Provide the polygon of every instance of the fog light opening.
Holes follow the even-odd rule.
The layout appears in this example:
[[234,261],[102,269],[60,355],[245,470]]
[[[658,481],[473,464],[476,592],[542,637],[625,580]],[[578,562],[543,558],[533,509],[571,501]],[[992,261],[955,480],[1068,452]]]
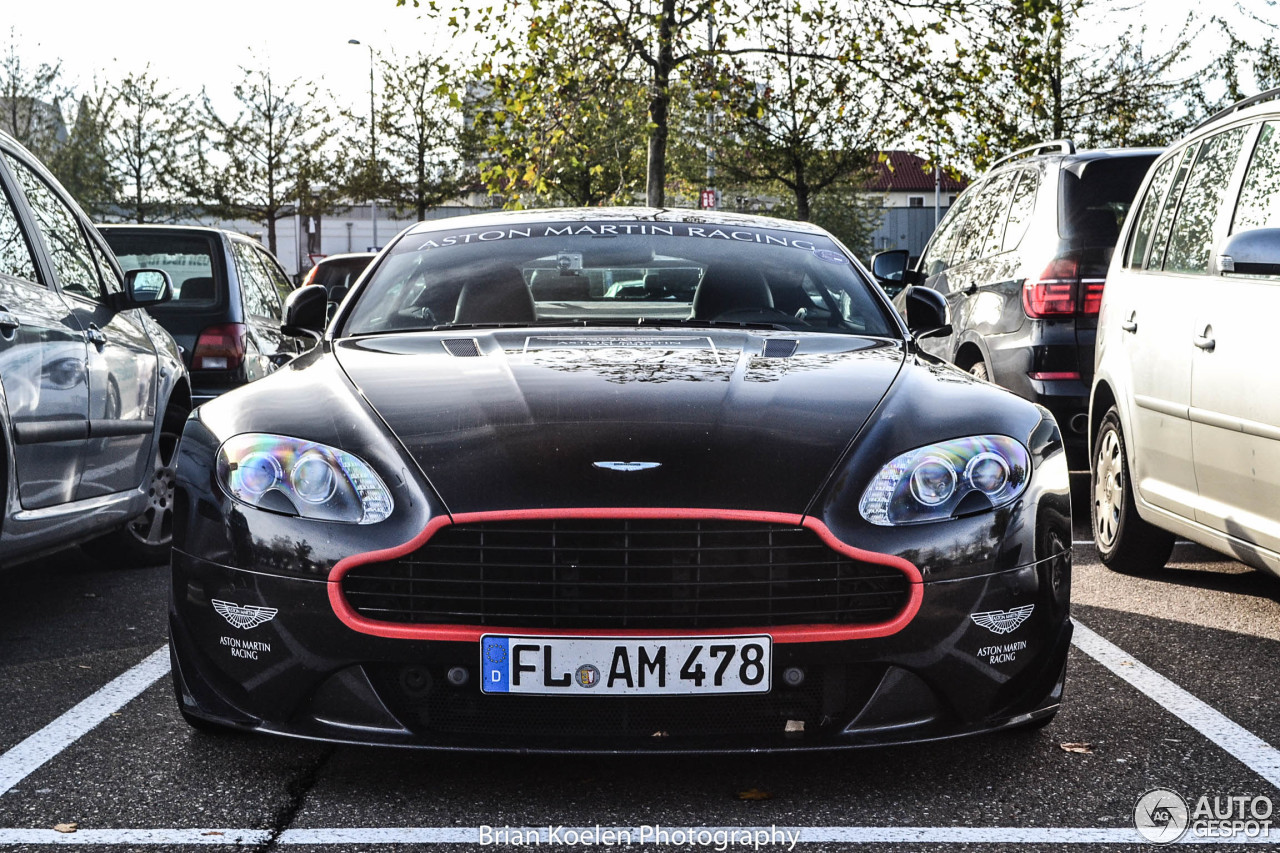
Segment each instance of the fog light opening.
[[787,668],[783,671],[783,681],[787,686],[795,688],[801,686],[805,680],[805,673],[803,669],[799,667],[792,666]]
[[455,687],[463,687],[468,683],[470,676],[468,668],[460,666],[456,666],[449,669],[447,673],[447,679],[449,684]]

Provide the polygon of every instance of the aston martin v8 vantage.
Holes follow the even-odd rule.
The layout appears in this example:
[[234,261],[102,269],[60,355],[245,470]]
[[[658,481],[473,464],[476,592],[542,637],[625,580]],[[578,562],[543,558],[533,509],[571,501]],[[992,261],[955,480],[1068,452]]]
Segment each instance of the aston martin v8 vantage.
[[1044,723],[1059,709],[1070,634],[1070,502],[1062,437],[1049,411],[926,355],[916,339],[946,328],[946,304],[921,287],[901,318],[860,263],[825,231],[805,223],[692,211],[617,208],[488,214],[411,226],[380,254],[325,329],[324,288],[301,288],[288,299],[286,323],[319,339],[316,347],[267,378],[205,404],[188,419],[177,462],[171,615],[173,672],[181,712],[192,724],[350,743],[503,751],[697,751],[832,748],[921,741]]

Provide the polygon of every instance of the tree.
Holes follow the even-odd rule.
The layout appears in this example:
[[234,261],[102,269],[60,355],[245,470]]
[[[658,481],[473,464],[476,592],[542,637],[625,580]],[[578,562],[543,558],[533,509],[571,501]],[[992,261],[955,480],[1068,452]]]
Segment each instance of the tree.
[[202,125],[203,134],[194,151],[198,166],[195,188],[197,195],[214,213],[230,218],[249,218],[266,224],[270,251],[277,252],[275,221],[298,210],[298,203],[315,194],[316,188],[334,183],[336,161],[325,160],[325,148],[336,133],[326,111],[319,104],[314,85],[295,80],[282,85],[274,80],[269,70],[243,69],[243,79],[233,89],[240,108],[236,117],[228,121],[218,114],[206,93],[203,98]]
[[140,74],[129,73],[113,86],[114,114],[106,132],[106,145],[121,193],[119,200],[122,217],[140,223],[171,217],[176,213],[177,193],[187,150],[194,137],[194,110],[191,97],[161,88],[160,83],[147,69]]
[[5,130],[42,160],[47,160],[65,133],[60,103],[68,94],[60,83],[60,63],[52,65],[42,63],[32,70],[24,64],[17,52],[18,38],[14,29],[10,28],[9,47],[0,62],[0,129]]
[[[730,182],[782,185],[795,200],[791,206],[797,218],[808,221],[814,196],[839,183],[846,183],[870,165],[876,156],[877,144],[890,142],[883,115],[891,109],[891,100],[882,93],[885,66],[893,65],[897,73],[912,70],[910,56],[899,56],[897,48],[911,43],[907,38],[889,39],[890,51],[880,42],[864,45],[859,42],[864,22],[859,20],[855,7],[818,0],[770,0],[761,5],[752,23],[751,42],[771,47],[736,59],[715,91],[725,91],[718,171]],[[866,97],[869,90],[877,91],[876,97]]]
[[619,52],[597,44],[595,51],[587,42],[591,32],[578,29],[570,18],[535,18],[531,24],[528,52],[502,64],[487,59],[474,71],[464,107],[485,151],[480,166],[481,177],[492,194],[501,195],[509,206],[567,202],[581,206],[629,202],[644,183],[644,83],[621,71]]
[[992,63],[986,75],[979,75],[956,107],[963,143],[960,155],[982,167],[1001,154],[1043,140],[1070,137],[1085,145],[1135,146],[1165,143],[1178,135],[1206,106],[1204,84],[1210,75],[1185,70],[1198,25],[1190,17],[1167,48],[1149,52],[1145,46],[1150,36],[1145,26],[1125,28],[1103,46],[1081,45],[1076,33],[1079,20],[1106,14],[1094,0],[1007,0],[993,10],[980,55]]
[[377,124],[385,161],[379,193],[394,205],[415,211],[417,219],[424,219],[427,210],[456,195],[464,185],[465,176],[460,149],[462,144],[461,112],[454,92],[451,68],[436,58],[422,54],[407,62],[382,62],[383,101]]
[[97,85],[79,98],[72,123],[63,141],[46,154],[46,165],[83,208],[93,217],[102,217],[115,207],[121,188],[114,169],[107,135],[115,120],[116,100],[110,87]]

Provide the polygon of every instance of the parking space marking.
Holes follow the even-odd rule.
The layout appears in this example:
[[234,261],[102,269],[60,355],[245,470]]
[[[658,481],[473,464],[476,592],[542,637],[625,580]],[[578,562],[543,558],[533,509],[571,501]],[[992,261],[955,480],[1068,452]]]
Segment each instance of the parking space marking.
[[170,663],[167,644],[101,688],[53,721],[0,756],[0,795],[5,794],[22,780],[147,689],[169,671]]
[[162,845],[166,847],[177,845],[218,845],[225,846],[262,845],[270,842],[271,832],[266,830],[224,829],[90,829],[64,833],[49,829],[0,829],[0,846],[23,844],[28,845]]
[[1280,789],[1280,751],[1174,683],[1135,659],[1076,620],[1073,644],[1116,675],[1133,686],[1251,769],[1275,788]]

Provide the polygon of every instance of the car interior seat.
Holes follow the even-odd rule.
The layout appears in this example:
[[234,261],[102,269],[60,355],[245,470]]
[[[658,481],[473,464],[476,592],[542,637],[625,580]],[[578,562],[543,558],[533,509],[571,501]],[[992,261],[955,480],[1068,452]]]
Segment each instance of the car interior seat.
[[511,323],[534,322],[537,318],[533,297],[521,271],[513,265],[503,264],[480,270],[468,276],[460,292],[455,311],[454,323]]

